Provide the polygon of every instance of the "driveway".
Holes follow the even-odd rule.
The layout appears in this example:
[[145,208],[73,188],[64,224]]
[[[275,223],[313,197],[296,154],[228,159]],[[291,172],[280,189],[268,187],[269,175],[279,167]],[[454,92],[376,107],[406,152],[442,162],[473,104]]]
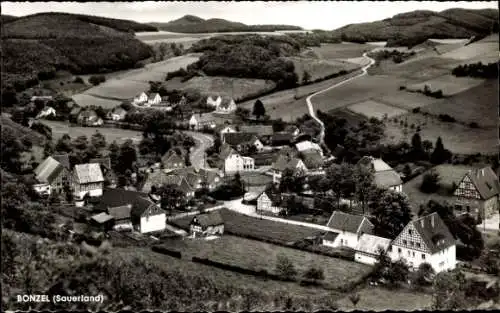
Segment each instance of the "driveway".
[[190,159],[192,166],[198,169],[201,168],[210,168],[205,162],[205,151],[213,145],[214,141],[213,137],[207,134],[197,132],[187,131],[185,133],[193,138],[196,142],[196,146],[192,148],[190,155]]

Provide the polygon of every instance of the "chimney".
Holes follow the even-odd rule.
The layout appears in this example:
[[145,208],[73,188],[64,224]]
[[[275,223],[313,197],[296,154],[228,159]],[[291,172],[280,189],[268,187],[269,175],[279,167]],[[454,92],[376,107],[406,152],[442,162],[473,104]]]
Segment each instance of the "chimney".
[[434,215],[435,214],[431,215],[431,224],[434,229],[435,222],[434,224]]

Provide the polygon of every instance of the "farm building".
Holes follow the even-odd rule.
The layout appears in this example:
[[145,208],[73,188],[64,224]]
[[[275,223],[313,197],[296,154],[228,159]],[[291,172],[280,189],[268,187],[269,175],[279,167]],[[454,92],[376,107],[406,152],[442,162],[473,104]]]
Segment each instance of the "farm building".
[[297,150],[300,152],[303,152],[309,150],[315,150],[320,152],[323,157],[323,151],[319,144],[311,142],[312,141],[302,141],[300,142],[299,142],[295,145]]
[[323,157],[319,151],[310,149],[312,150],[307,150],[300,153],[300,155],[304,164],[308,170],[321,170],[324,164],[324,160]]
[[334,211],[326,226],[332,229],[332,231],[337,233],[339,233],[332,245],[327,241],[327,245],[334,247],[347,247],[355,249],[362,234],[373,234],[374,225],[364,216],[350,214],[339,211]]
[[51,116],[56,116],[56,111],[53,107],[47,106],[46,106],[38,113],[36,117],[37,119],[42,118],[48,117]]
[[294,138],[292,134],[285,132],[276,132],[278,133],[274,133],[271,137],[271,145],[274,146],[284,146],[289,145],[293,142],[293,138]]
[[216,127],[216,122],[212,114],[210,113],[203,113],[205,114],[199,113],[201,114],[193,114],[190,119],[189,122],[189,128],[193,130],[203,130],[204,128],[213,129]]
[[49,195],[54,192],[58,193],[63,192],[64,186],[67,184],[69,187],[71,184],[71,174],[69,168],[64,165],[53,157],[49,156],[40,164],[37,167],[34,171],[36,179],[38,183],[33,186],[35,190],[40,194],[45,195]]
[[162,164],[164,169],[168,170],[181,168],[185,167],[185,165],[184,158],[172,150],[169,150],[162,158]]
[[73,182],[74,194],[76,199],[82,199],[86,196],[95,197],[101,196],[103,192],[104,179],[99,163],[88,163],[86,164],[81,164],[75,165],[73,173]]
[[456,266],[456,244],[453,236],[446,225],[437,213],[433,213],[409,222],[392,243],[389,250],[391,259],[393,262],[403,258],[411,268],[416,269],[423,263],[429,263],[433,268],[436,273],[443,271],[454,269]]
[[253,148],[250,147],[255,147],[256,151],[260,151],[265,147],[262,143],[253,133],[235,132],[231,132],[224,134],[222,142],[227,144],[234,148],[240,152],[247,152]]
[[190,185],[185,177],[179,175],[168,173],[162,171],[159,170],[148,173],[146,178],[142,185],[141,189],[140,187],[141,192],[148,193],[152,192],[156,188],[161,187],[165,185],[172,185],[185,194],[186,197],[193,197],[195,192],[195,188]]
[[380,237],[374,235],[368,234],[362,234],[355,249],[355,261],[364,264],[373,265],[378,262],[378,257],[381,250],[387,252],[391,244],[391,239]]
[[137,104],[142,104],[148,101],[148,95],[144,92],[138,95],[138,96],[134,98],[133,103],[134,104],[139,105]]
[[103,124],[103,120],[97,114],[94,110],[92,110],[86,109],[88,110],[84,110],[79,113],[77,119],[77,123],[83,126],[99,126]]
[[224,114],[228,114],[236,111],[237,107],[235,102],[234,99],[230,98],[223,98],[220,104],[217,106],[216,111],[218,113]]
[[387,189],[402,192],[402,181],[400,175],[386,163],[382,159],[376,158],[369,156],[365,156],[359,160],[358,165],[369,166],[374,170],[374,181],[378,188]]
[[102,212],[95,215],[91,216],[90,220],[90,224],[93,228],[98,230],[101,231],[107,231],[112,229],[113,225],[113,220],[114,220],[113,216],[103,212]]
[[232,174],[238,172],[252,171],[255,170],[255,160],[250,157],[241,156],[238,152],[228,145],[223,145],[221,152],[220,151],[219,157],[221,164],[221,170],[226,174]]
[[114,217],[114,221],[113,230],[132,230],[133,227],[131,217],[132,203],[128,203],[120,206],[110,207],[107,208],[107,213]]
[[238,128],[240,132],[251,133],[255,134],[259,139],[264,139],[268,138],[273,135],[274,131],[272,125],[242,125]]
[[216,132],[220,134],[220,137],[221,141],[222,141],[225,134],[228,133],[234,133],[236,132],[236,128],[230,125],[223,124],[225,125],[218,125],[216,128]]
[[339,235],[339,233],[338,232],[330,231],[328,232],[322,236],[322,245],[329,246],[333,247],[336,243],[336,240]]
[[278,193],[274,193],[269,191],[264,191],[257,199],[257,205],[256,209],[257,213],[270,213],[275,215],[279,215],[282,212],[286,210],[282,196]]
[[464,212],[471,213],[484,219],[489,217],[493,214],[497,213],[499,209],[499,203],[500,185],[499,180],[494,171],[489,167],[471,170],[463,176],[456,189],[453,191],[455,209],[460,212]]
[[152,94],[148,94],[148,98],[147,102],[149,106],[159,105],[162,101],[162,97],[157,93],[150,93]]
[[194,238],[221,235],[224,233],[224,222],[221,215],[219,211],[212,211],[212,212],[200,214],[196,215],[192,220],[190,224],[190,235]]
[[300,133],[300,129],[295,125],[287,125],[284,130],[284,132],[286,132],[290,134],[294,137],[298,136]]
[[281,179],[282,175],[285,170],[290,170],[294,172],[301,172],[306,173],[308,169],[307,168],[304,163],[301,159],[295,157],[291,157],[284,155],[279,155],[276,161],[272,165],[272,170],[271,168],[273,179],[273,183],[279,183]]
[[222,103],[222,99],[219,95],[214,101],[214,98],[210,96],[208,97],[206,102],[207,106],[212,107],[215,109],[219,108],[217,107]]
[[132,206],[131,219],[135,229],[142,233],[147,233],[157,231],[163,231],[166,227],[166,212],[160,208],[160,206],[152,201],[149,197],[138,197],[135,201]]
[[112,188],[116,187],[118,178],[117,177],[114,171],[112,170],[111,165],[111,161],[109,157],[104,157],[106,158],[94,158],[89,160],[89,163],[98,163],[100,166],[103,174],[105,185],[110,187]]
[[119,121],[124,120],[127,113],[127,111],[121,107],[119,106],[118,106],[109,111],[109,112],[107,116],[108,119],[115,121]]

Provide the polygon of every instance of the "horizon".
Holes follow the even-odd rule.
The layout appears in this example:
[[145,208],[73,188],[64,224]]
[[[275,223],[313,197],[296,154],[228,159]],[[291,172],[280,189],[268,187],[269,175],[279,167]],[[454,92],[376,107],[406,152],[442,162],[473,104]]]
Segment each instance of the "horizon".
[[[38,13],[47,13],[52,12],[63,13],[84,14],[119,19],[124,19],[146,24],[151,23],[166,23],[181,18],[186,15],[192,15],[205,19],[217,18],[252,25],[261,25],[265,24],[276,25],[281,24],[301,27],[306,30],[318,29],[333,30],[350,24],[371,22],[386,19],[398,14],[419,10],[428,10],[438,12],[452,8],[475,9],[498,9],[498,1],[459,2],[453,1],[444,2],[432,1],[421,2],[417,1],[376,2],[372,1],[316,2],[301,1],[289,2],[266,2],[262,1],[250,2],[195,2],[160,2],[146,1],[144,2],[86,2],[82,3],[68,2],[1,2],[2,15],[9,15],[20,17]],[[371,6],[370,10],[365,12],[367,5]]]

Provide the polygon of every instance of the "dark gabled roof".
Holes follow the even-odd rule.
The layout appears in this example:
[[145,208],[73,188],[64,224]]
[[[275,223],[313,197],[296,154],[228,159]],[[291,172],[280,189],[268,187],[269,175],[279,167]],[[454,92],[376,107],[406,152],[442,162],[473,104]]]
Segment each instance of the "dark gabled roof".
[[166,164],[167,163],[182,163],[180,164],[185,165],[184,163],[184,159],[176,153],[174,151],[173,153],[169,153],[165,154],[162,158],[162,163]]
[[270,136],[274,133],[272,125],[243,125],[239,127],[239,128],[241,132],[252,133],[258,136]]
[[146,197],[149,195],[146,193],[116,188],[117,189],[111,188],[105,188],[102,195],[99,199],[99,203],[93,208],[97,211],[106,211],[110,208],[124,206],[128,205],[132,205],[138,197]]
[[446,225],[436,212],[420,218],[411,222],[416,230],[420,235],[425,244],[431,251],[431,253],[435,253],[439,251],[447,248],[451,246],[455,245],[455,240],[453,236]]
[[240,132],[236,132],[232,133],[227,133],[223,134],[224,142],[232,146],[236,146],[240,144],[252,143],[258,139],[254,133]]
[[132,203],[124,205],[115,207],[109,207],[107,210],[108,214],[112,215],[115,219],[115,220],[130,219],[131,215],[132,207]]
[[216,172],[218,171],[203,169],[204,168],[200,169],[198,173],[202,176],[204,181],[209,184],[215,181],[215,177],[216,178],[221,176]]
[[500,184],[498,178],[494,172],[491,167],[484,167],[486,168],[471,170],[467,174],[476,188],[480,195],[483,200],[487,200],[494,196],[498,195],[500,192]]
[[34,171],[37,180],[42,183],[47,183],[51,184],[59,175],[63,171],[65,167],[51,156],[49,156],[40,164],[37,167]]
[[105,157],[101,158],[94,158],[89,160],[89,163],[96,163],[100,164],[101,167],[103,167],[108,170],[111,169],[111,162],[110,157]]
[[316,169],[322,167],[324,163],[323,157],[322,157],[320,152],[315,150],[310,150],[306,152],[301,152],[302,159],[304,163],[308,169]]
[[400,185],[402,184],[402,181],[400,176],[396,171],[392,170],[387,170],[389,171],[383,171],[374,173],[374,181],[377,186],[381,188],[387,188]]
[[334,232],[327,232],[323,237],[324,240],[331,241],[335,241],[335,240],[339,234],[340,233]]
[[223,218],[222,217],[219,211],[214,211],[210,212],[201,214],[195,216],[192,221],[191,224],[195,225],[199,225],[203,227],[214,226],[216,226],[224,224]]
[[294,157],[287,157],[289,156],[280,155],[276,161],[272,164],[272,169],[279,171],[284,171],[287,169],[296,170],[297,166],[301,161],[301,159]]
[[369,233],[373,230],[373,225],[366,217],[359,215],[355,215],[346,213],[339,211],[334,211],[330,219],[327,224],[327,227],[334,229],[348,232],[357,234],[358,232]]
[[232,154],[235,153],[237,153],[232,147],[226,144],[224,144],[222,148],[220,153],[219,154],[219,158],[222,160],[224,160]]
[[[63,166],[67,169],[70,170],[71,168],[71,166],[69,158],[69,154],[58,154],[56,155],[52,155],[53,158],[57,161]],[[92,163],[91,161],[90,163]]]
[[131,216],[137,218],[162,214],[165,214],[165,211],[160,208],[159,205],[155,204],[150,198],[146,196],[147,197],[137,197],[132,205],[132,207]]

